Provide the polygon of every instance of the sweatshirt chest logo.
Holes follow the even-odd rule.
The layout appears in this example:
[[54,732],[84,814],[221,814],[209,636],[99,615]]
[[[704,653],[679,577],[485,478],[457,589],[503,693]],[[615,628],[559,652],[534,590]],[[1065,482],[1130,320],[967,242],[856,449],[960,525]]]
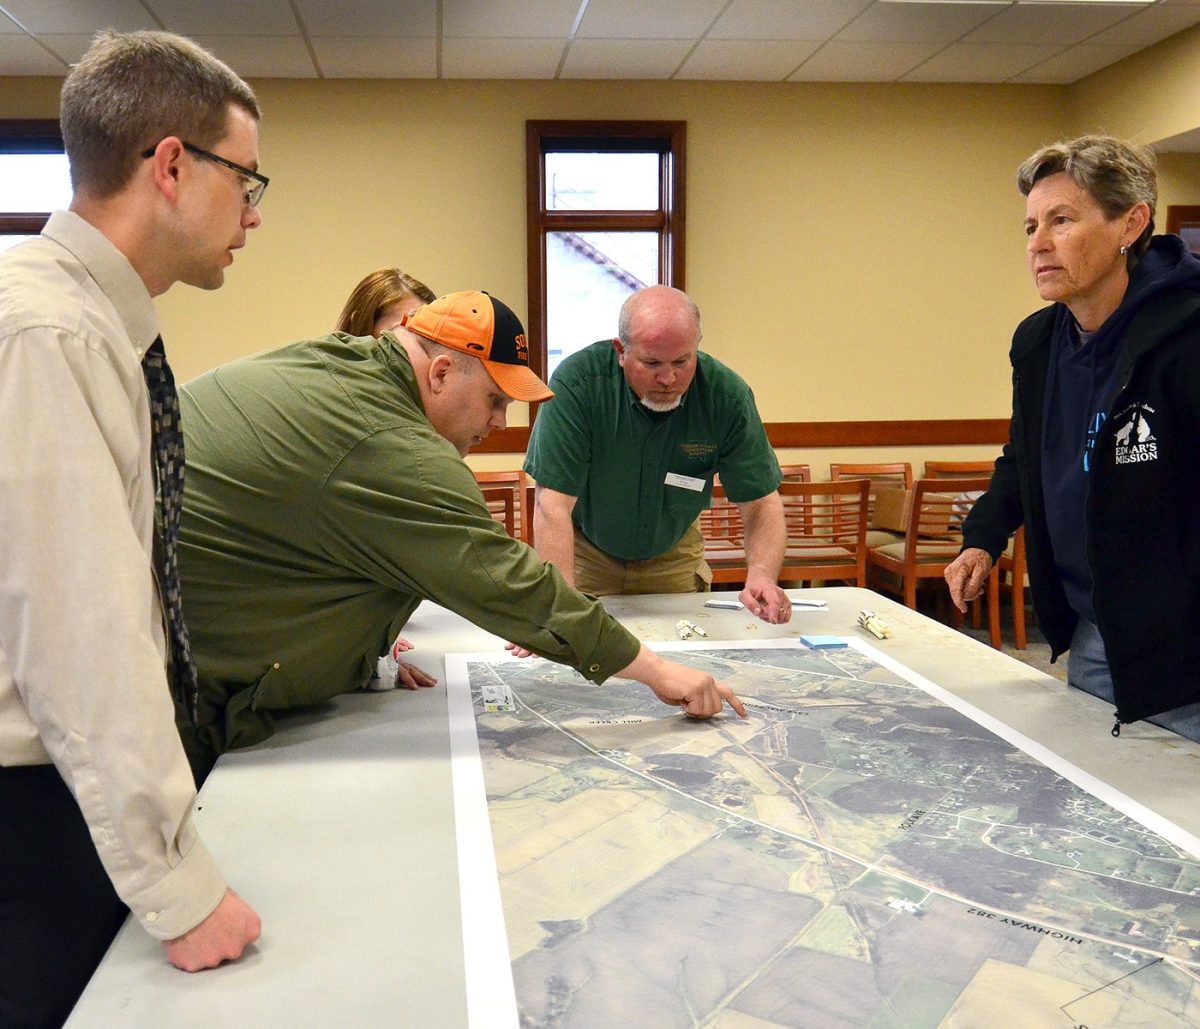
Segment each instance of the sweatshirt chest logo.
[[1115,464],[1122,465],[1157,460],[1157,442],[1148,416],[1156,413],[1149,405],[1133,404],[1115,416],[1117,427],[1114,439],[1115,445]]

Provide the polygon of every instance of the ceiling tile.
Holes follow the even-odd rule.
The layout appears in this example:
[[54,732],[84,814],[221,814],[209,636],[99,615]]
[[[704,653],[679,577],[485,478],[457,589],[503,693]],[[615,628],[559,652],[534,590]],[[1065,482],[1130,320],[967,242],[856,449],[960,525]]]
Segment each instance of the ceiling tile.
[[1086,43],[1091,45],[1117,46],[1131,44],[1142,48],[1156,43],[1200,22],[1200,0],[1194,3],[1170,5],[1160,4],[1145,9],[1114,26],[1087,39]]
[[437,29],[436,0],[293,0],[309,37],[366,37],[393,40],[407,38],[435,38]]
[[443,0],[443,38],[557,38],[563,47],[573,27],[582,0]]
[[1094,46],[1089,43],[1078,45],[1053,56],[1045,61],[1033,66],[1010,80],[1016,83],[1072,83],[1136,52],[1138,47],[1134,45],[1124,47],[1114,46]]
[[837,34],[836,39],[841,42],[949,43],[959,39],[965,34],[1004,10],[1008,4],[942,4],[876,3]]
[[472,38],[468,39],[443,39],[442,68],[444,78],[491,79],[554,79],[566,45],[563,39],[486,39]]
[[29,76],[47,76],[60,77],[65,76],[68,70],[64,63],[48,52],[30,37],[26,35],[1,34],[0,39],[0,67],[5,68],[5,74]]
[[192,0],[145,0],[145,4],[161,20],[168,30],[191,36],[227,37],[235,35],[274,36],[285,36],[299,33],[299,26],[287,0],[204,0],[203,4]]
[[955,43],[941,51],[900,79],[906,82],[969,82],[992,83],[1003,82],[1025,71],[1032,66],[1047,59],[1062,48],[1052,43],[1032,44]]
[[610,40],[576,39],[570,48],[560,78],[569,79],[665,79],[671,76],[687,54],[692,45],[690,41],[674,40]]
[[1071,5],[1043,4],[1019,4],[1009,8],[963,37],[963,42],[980,43],[1036,44],[1051,40],[1063,46],[1074,44],[1110,27],[1142,9],[1138,6],[1119,4]]
[[121,32],[142,29],[160,28],[137,0],[32,0],[0,0],[3,10],[30,33],[93,34],[102,28],[111,28]]
[[835,41],[826,44],[789,77],[788,81],[846,82],[851,81],[894,81],[937,51],[939,44],[923,43],[896,44],[885,42],[868,42],[844,43]]
[[[43,34],[38,37],[39,41],[56,55],[69,65],[78,62],[94,40],[94,34]],[[61,73],[66,75],[66,69]]]
[[590,0],[578,31],[577,38],[608,39],[681,39],[694,40],[704,34],[728,0],[656,0],[652,4],[633,0]]
[[316,78],[317,72],[303,39],[298,36],[212,36],[198,35],[193,37],[196,42],[210,50],[240,76],[247,78]]
[[432,38],[375,38],[368,40],[360,38],[313,37],[311,41],[323,76],[327,78],[436,78],[436,40]]
[[[1146,9],[1132,3],[1015,4],[1010,0],[930,4],[882,3],[874,0],[535,0],[0,0],[0,39],[21,40],[0,53],[0,75],[63,74],[60,65],[78,60],[101,25],[124,29],[164,27],[204,41],[247,77],[308,77],[315,72],[302,37],[308,35],[324,74],[336,77],[550,78],[562,63],[565,78],[806,81],[990,81],[1035,53],[1047,56],[1018,67],[1005,78],[1018,82],[1070,81],[1200,23],[1200,0],[1159,0]],[[991,50],[960,50],[952,44],[991,46]],[[439,10],[443,52],[436,52]],[[991,63],[982,71],[976,62],[985,56]]]
[[811,0],[801,3],[790,0],[733,0],[707,35],[706,39],[823,40],[833,35],[871,4],[872,0]]
[[706,40],[701,41],[676,74],[677,79],[764,81],[783,81],[821,45],[814,41],[782,40]]

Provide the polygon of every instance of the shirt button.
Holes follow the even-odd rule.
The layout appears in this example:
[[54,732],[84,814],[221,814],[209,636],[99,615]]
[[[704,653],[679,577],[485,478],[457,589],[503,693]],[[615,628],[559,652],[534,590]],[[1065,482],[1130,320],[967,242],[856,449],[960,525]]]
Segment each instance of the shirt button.
[[589,665],[589,671],[595,673],[599,671],[601,666],[597,663],[593,663]]
[[157,922],[160,913],[156,911],[152,911],[147,913],[146,917],[146,921],[152,923]]
[[273,669],[275,670],[279,670],[280,668],[280,663],[276,661],[273,665]]

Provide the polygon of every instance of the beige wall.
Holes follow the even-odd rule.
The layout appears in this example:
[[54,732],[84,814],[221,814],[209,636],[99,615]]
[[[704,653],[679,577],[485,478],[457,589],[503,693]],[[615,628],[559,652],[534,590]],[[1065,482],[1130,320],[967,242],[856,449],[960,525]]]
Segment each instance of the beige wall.
[[[182,378],[233,357],[330,327],[345,294],[365,271],[394,261],[429,281],[435,291],[486,287],[525,313],[523,122],[528,117],[684,118],[688,123],[688,287],[705,312],[706,348],[747,375],[769,420],[1003,416],[1007,405],[1006,347],[1012,325],[1036,303],[1022,265],[1019,198],[1012,186],[1012,169],[1034,145],[1062,131],[1063,91],[1054,88],[810,86],[686,84],[310,82],[258,83],[265,110],[262,163],[274,179],[263,209],[266,222],[237,261],[219,298],[176,287],[160,304]],[[597,338],[613,331],[612,324],[596,326]]]
[[[1158,156],[1159,204],[1156,219],[1156,231],[1165,231],[1168,205],[1200,205],[1200,153],[1163,153]],[[1198,106],[1198,117],[1200,117],[1200,106]]]
[[[1193,28],[1082,80],[1070,89],[1068,96],[1073,133],[1102,132],[1130,138],[1146,144],[1160,144],[1184,133],[1194,133],[1200,126],[1200,27]],[[1193,152],[1159,153],[1159,214],[1156,221],[1158,229],[1165,230],[1167,206],[1175,204],[1200,205],[1200,154]]]
[[[677,83],[499,83],[276,80],[256,83],[264,108],[262,160],[273,180],[263,206],[264,223],[238,257],[219,296],[176,286],[159,302],[178,375],[185,380],[222,361],[330,328],[348,290],[366,271],[385,263],[399,263],[441,291],[485,287],[525,314],[524,122],[526,118],[680,118],[688,121],[688,287],[705,312],[706,348],[739,369],[752,382],[768,421],[1003,416],[1007,404],[1006,341],[1013,325],[1036,301],[1022,268],[1019,199],[1012,186],[1012,169],[1033,146],[1062,130],[1065,93],[1061,88]],[[40,113],[53,113],[52,90],[41,83]],[[12,94],[0,83],[0,105],[12,106]],[[612,332],[612,324],[595,326],[597,338]]]
[[[1183,81],[1200,82],[1200,33],[1187,33],[1074,87],[700,83],[316,81],[274,80],[255,83],[264,107],[262,162],[272,181],[263,206],[264,223],[237,258],[217,296],[177,286],[159,301],[165,334],[182,381],[229,359],[329,329],[349,289],[367,270],[398,263],[440,291],[487,288],[525,315],[524,121],[528,118],[681,118],[688,122],[688,288],[705,313],[705,348],[743,373],[754,388],[766,421],[1006,417],[1009,403],[1008,342],[1014,324],[1039,304],[1025,269],[1014,168],[1033,148],[1053,138],[1103,124],[1133,135],[1180,130],[1189,117]],[[0,117],[54,116],[57,80],[0,80]],[[1190,202],[1200,195],[1200,161],[1173,154],[1162,168],[1165,202]],[[1149,70],[1153,89],[1170,89],[1171,114],[1156,111],[1145,132],[1133,131],[1138,111],[1153,107],[1140,80]],[[1177,75],[1157,71],[1160,50],[1180,64]],[[895,449],[854,453],[857,459],[896,458]],[[805,454],[817,467],[844,454]],[[479,459],[480,465],[511,466],[513,457]],[[954,457],[980,457],[994,448],[966,448]],[[595,326],[597,339],[614,331],[610,324]],[[1113,88],[1134,95],[1112,100]]]
[[1200,127],[1200,108],[1197,103],[1200,80],[1200,25],[1173,36],[1159,44],[1085,78],[1070,89],[1070,120],[1079,132],[1103,132],[1135,139],[1148,145]]

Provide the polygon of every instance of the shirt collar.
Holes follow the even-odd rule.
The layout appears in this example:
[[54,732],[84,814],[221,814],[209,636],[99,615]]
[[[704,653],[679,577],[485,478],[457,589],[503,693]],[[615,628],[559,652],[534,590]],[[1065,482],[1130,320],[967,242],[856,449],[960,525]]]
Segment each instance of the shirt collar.
[[55,211],[41,233],[66,249],[84,266],[97,286],[112,304],[128,335],[140,361],[159,334],[157,313],[146,286],[129,261],[104,234],[72,211]]

